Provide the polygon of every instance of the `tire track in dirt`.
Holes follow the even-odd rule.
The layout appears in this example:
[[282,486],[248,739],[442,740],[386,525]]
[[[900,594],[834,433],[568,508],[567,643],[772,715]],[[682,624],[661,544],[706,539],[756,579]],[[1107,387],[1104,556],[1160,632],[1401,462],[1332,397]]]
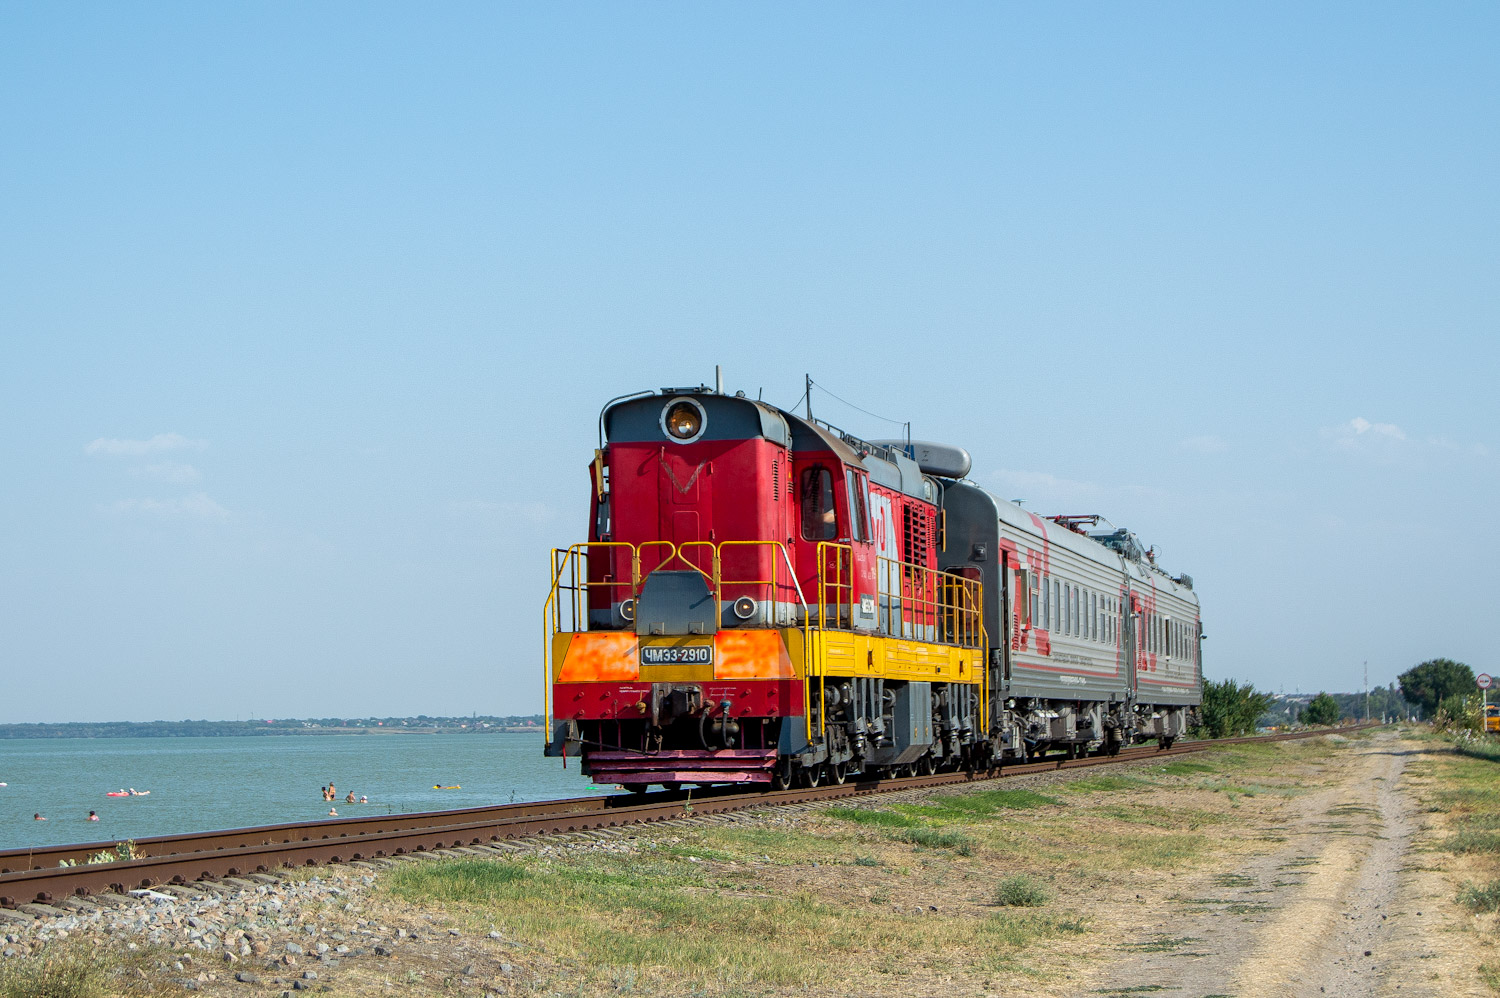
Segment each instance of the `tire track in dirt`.
[[1277,831],[1275,848],[1234,862],[1234,867],[1194,881],[1203,896],[1177,898],[1181,909],[1126,946],[1126,955],[1083,995],[1177,994],[1194,998],[1337,995],[1346,998],[1466,994],[1453,979],[1423,981],[1407,971],[1421,955],[1421,932],[1409,930],[1413,913],[1403,910],[1403,870],[1416,828],[1413,804],[1398,786],[1407,755],[1395,732],[1382,732],[1350,749],[1336,783],[1299,798]]

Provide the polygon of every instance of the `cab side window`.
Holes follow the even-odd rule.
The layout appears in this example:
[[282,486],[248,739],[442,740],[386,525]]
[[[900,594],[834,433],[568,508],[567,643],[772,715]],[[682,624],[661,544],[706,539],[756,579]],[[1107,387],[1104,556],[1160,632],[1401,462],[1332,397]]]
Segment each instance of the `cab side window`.
[[868,541],[872,539],[872,534],[868,524],[868,488],[866,476],[846,468],[846,492],[850,508],[851,537],[855,541]]
[[828,469],[820,465],[806,469],[802,474],[800,488],[802,535],[804,539],[816,541],[833,540],[837,535],[836,512],[832,475]]

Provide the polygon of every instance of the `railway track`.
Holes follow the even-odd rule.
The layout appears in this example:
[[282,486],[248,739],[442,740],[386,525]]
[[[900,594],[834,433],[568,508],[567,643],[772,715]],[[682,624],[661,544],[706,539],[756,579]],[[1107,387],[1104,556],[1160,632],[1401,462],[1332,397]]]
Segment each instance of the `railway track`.
[[[0,851],[0,908],[59,904],[70,898],[268,874],[282,868],[365,861],[441,850],[493,845],[511,839],[677,819],[686,816],[688,796],[680,792],[592,797],[434,812],[339,819],[136,839],[137,858],[89,865],[88,858],[116,847],[110,842]],[[1164,749],[1146,745],[1124,750],[1115,756],[1093,756],[1007,765],[992,775],[948,773],[747,794],[732,788],[693,794],[690,813],[697,816],[764,806],[857,797],[1068,769],[1147,760],[1195,752],[1217,745],[1288,740],[1338,732],[1327,730],[1183,743]]]

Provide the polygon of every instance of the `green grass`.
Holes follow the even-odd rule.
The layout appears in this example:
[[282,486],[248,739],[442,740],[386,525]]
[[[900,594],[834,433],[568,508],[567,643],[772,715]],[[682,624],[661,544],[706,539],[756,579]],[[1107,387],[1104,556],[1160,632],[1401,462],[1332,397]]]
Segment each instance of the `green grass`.
[[1500,762],[1500,744],[1487,741],[1466,741],[1454,743],[1453,750],[1456,754],[1471,758],[1494,762]]
[[1045,905],[1051,898],[1052,894],[1048,887],[1035,877],[1021,874],[1003,878],[997,886],[995,896],[995,904],[1008,907],[1037,907]]
[[825,809],[824,813],[830,817],[865,825],[891,827],[914,827],[921,823],[914,817],[888,810],[868,808],[855,808],[836,806]]
[[1078,779],[1065,783],[1063,788],[1070,792],[1079,793],[1110,792],[1139,789],[1156,785],[1154,782],[1140,777],[1122,774],[1102,774]]
[[1218,767],[1207,763],[1188,760],[1179,760],[1159,767],[1158,771],[1164,774],[1174,776],[1184,776],[1202,773],[1218,773]]
[[1458,832],[1443,842],[1441,847],[1447,851],[1462,854],[1484,853],[1489,854],[1500,853],[1500,832],[1495,831],[1461,828]]
[[1466,884],[1459,892],[1457,900],[1471,911],[1477,913],[1500,913],[1500,878],[1484,885]]
[[1035,940],[1067,935],[1085,934],[1088,929],[1086,918],[1035,913],[995,913],[978,924],[979,934],[984,941],[996,943],[1009,948],[1021,948]]
[[953,830],[924,827],[914,827],[902,830],[894,835],[898,840],[932,849],[950,849],[964,856],[972,855],[973,840],[968,836]]
[[780,986],[808,986],[816,980],[807,961],[792,959],[787,946],[804,937],[813,924],[836,923],[835,912],[809,894],[790,898],[728,897],[712,889],[699,864],[645,859],[636,855],[627,862],[604,859],[558,864],[458,860],[397,866],[384,875],[391,893],[404,901],[474,909],[493,919],[507,914],[511,932],[545,942],[554,953],[600,967],[700,967],[709,970],[737,969],[730,977]]

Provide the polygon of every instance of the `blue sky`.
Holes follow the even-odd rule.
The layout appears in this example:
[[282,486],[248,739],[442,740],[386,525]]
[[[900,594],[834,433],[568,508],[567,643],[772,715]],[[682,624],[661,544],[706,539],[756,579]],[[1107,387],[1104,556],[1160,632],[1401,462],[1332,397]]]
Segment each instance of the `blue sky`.
[[[1495,403],[1500,140],[1493,4],[1399,4],[203,5],[6,5],[0,14],[0,362],[0,721],[535,711],[547,548],[582,539],[597,411],[614,394],[713,378],[790,405],[807,373],[844,398],[974,452],[976,480],[1041,512],[1102,513],[1157,546],[1167,567],[1194,575],[1204,605],[1207,670],[1278,690],[1354,689],[1366,660],[1374,683],[1438,654],[1497,669],[1491,592],[1500,548],[1489,520],[1499,484]],[[867,437],[891,428],[825,398],[818,413]]]

